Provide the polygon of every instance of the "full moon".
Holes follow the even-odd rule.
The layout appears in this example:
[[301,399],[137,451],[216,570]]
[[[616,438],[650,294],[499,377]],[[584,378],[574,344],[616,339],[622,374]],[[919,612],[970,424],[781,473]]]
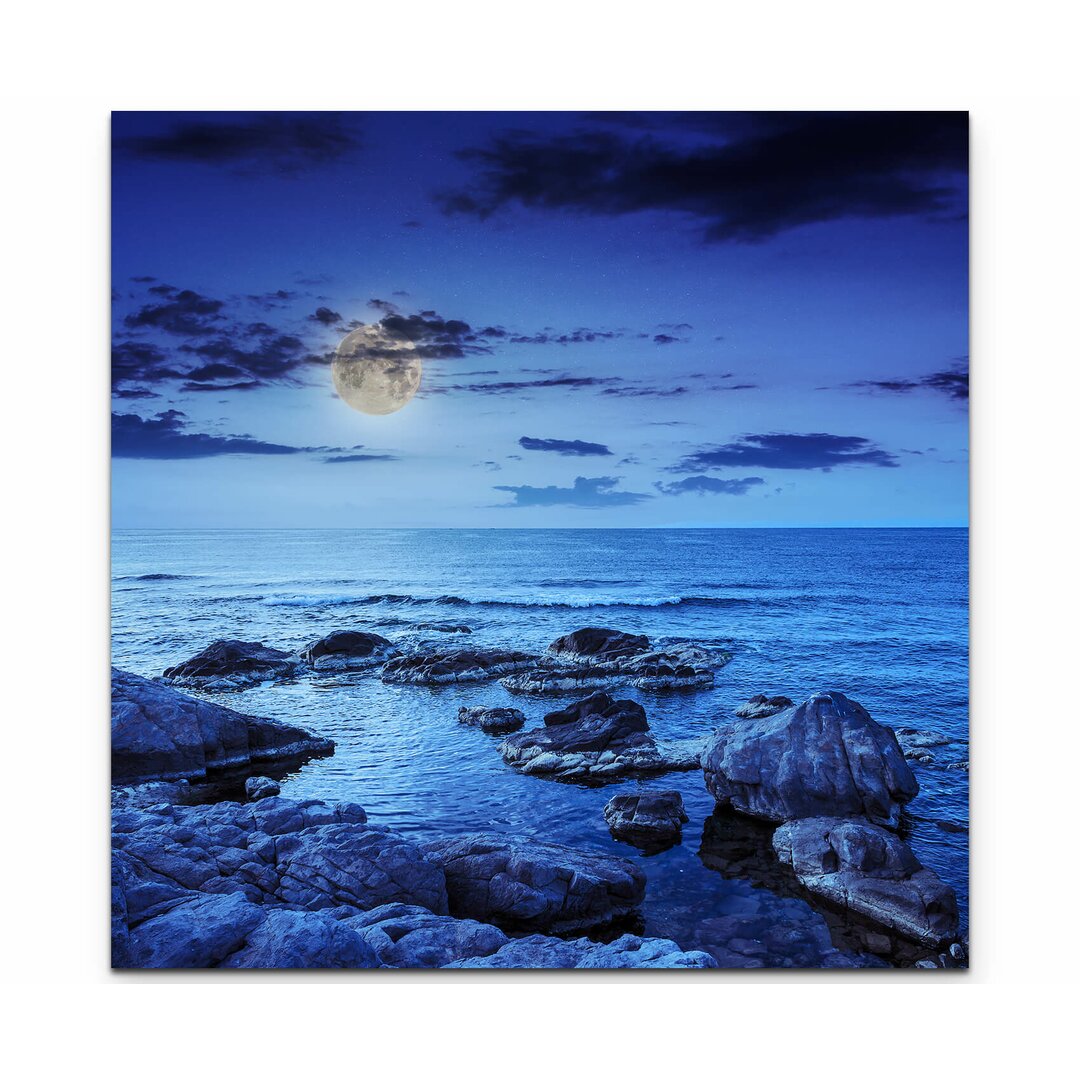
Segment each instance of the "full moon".
[[391,338],[376,324],[359,327],[347,335],[338,346],[331,367],[334,386],[341,399],[353,409],[369,415],[385,415],[398,411],[412,399],[421,383],[422,362],[414,344],[410,341]]

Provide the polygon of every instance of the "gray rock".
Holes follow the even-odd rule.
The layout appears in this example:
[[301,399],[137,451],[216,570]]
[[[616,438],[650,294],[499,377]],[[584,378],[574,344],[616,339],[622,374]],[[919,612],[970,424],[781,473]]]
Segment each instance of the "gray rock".
[[280,795],[280,785],[271,778],[259,776],[257,777],[249,777],[245,782],[245,793],[249,800],[252,801]]
[[256,904],[289,906],[314,911],[339,907],[365,910],[393,902],[415,904],[441,914],[448,910],[444,874],[415,843],[386,828],[367,824],[364,809],[351,803],[327,804],[314,800],[297,801],[274,797],[247,804],[228,802],[188,807],[160,805],[143,810],[120,810],[113,813],[113,847],[127,866],[125,901],[129,919],[138,920],[165,899],[168,888],[215,894],[239,893]]
[[460,723],[478,727],[487,733],[501,735],[518,731],[524,726],[526,718],[518,709],[503,707],[460,707],[458,714],[458,719]]
[[535,935],[509,941],[501,949],[491,954],[453,962],[444,966],[453,969],[493,968],[509,969],[536,968],[582,969],[673,968],[709,969],[718,967],[716,960],[706,953],[698,951],[685,952],[672,940],[624,935],[609,943],[596,943],[583,938],[561,940]]
[[773,821],[823,816],[864,816],[877,823],[896,828],[902,806],[920,790],[891,729],[877,724],[859,704],[836,691],[816,694],[800,705],[761,720],[734,720],[715,732],[706,744],[701,760],[707,788],[721,806],[728,805],[743,813]]
[[217,640],[185,662],[166,669],[163,673],[162,679],[171,685],[210,691],[238,690],[263,682],[292,678],[302,665],[299,656],[265,646],[259,642],[246,642],[235,640]]
[[538,667],[508,676],[500,680],[501,685],[511,693],[534,695],[561,695],[578,694],[594,690],[612,690],[621,680],[611,664],[581,667]]
[[836,818],[813,818],[789,822],[777,828],[772,841],[780,862],[789,864],[804,887],[842,910],[856,914],[923,945],[938,948],[956,937],[959,926],[956,894],[931,871],[922,866],[908,845],[891,831],[865,821]]
[[564,710],[550,713],[545,718],[545,726],[520,732],[507,738],[499,747],[505,762],[529,774],[561,779],[602,780],[633,774],[650,774],[673,770],[691,770],[698,767],[700,748],[696,743],[687,745],[660,745],[651,734],[643,707],[631,700],[614,700],[606,693],[595,693]]
[[740,718],[753,719],[763,719],[778,713],[793,706],[793,701],[787,697],[781,696],[768,697],[763,694],[758,694],[749,699],[735,710],[735,715]]
[[938,969],[938,964],[933,959],[925,958],[917,961],[913,966],[917,969],[934,970]]
[[325,913],[280,909],[263,910],[264,920],[247,934],[244,947],[233,953],[218,966],[225,968],[295,969],[363,969],[383,966],[373,950],[363,937],[345,923]]
[[625,859],[527,838],[488,833],[473,833],[424,844],[426,856],[444,871],[451,915],[461,918],[471,918],[519,930],[570,931],[602,925],[635,909],[644,897],[646,875],[633,863]]
[[547,654],[560,662],[572,665],[584,665],[618,659],[648,652],[651,645],[647,637],[610,629],[587,627],[572,632],[557,639],[548,646]]
[[479,650],[460,648],[449,649],[435,648],[397,657],[389,661],[382,670],[382,680],[388,683],[406,683],[428,685],[480,681],[523,670],[534,665],[536,657],[512,650]]
[[267,719],[250,716],[182,694],[166,686],[114,668],[112,672],[112,770],[114,784],[154,780],[205,779],[209,772],[228,769],[249,770],[267,762],[300,760],[333,752],[334,741],[316,736],[300,728]]
[[301,658],[316,672],[335,672],[361,670],[381,664],[397,653],[397,649],[389,640],[375,633],[354,631],[337,631],[307,645],[300,653]]
[[681,826],[689,820],[684,808],[681,794],[677,790],[615,795],[604,807],[604,818],[614,836],[647,850],[669,847],[681,840]]
[[489,955],[498,951],[510,939],[495,926],[467,919],[457,919],[444,915],[437,915],[423,908],[392,903],[349,918],[344,921],[372,950],[380,963],[386,966],[402,968],[440,968],[456,962]]

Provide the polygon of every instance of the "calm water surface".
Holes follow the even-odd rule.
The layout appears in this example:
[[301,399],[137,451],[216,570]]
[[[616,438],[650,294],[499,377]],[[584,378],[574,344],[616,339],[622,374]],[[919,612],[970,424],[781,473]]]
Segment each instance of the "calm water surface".
[[[702,737],[753,693],[784,694],[797,701],[818,690],[838,689],[861,702],[880,723],[938,731],[953,742],[933,749],[934,764],[914,766],[922,791],[906,813],[905,831],[918,856],[967,899],[968,774],[946,766],[967,759],[967,530],[595,530],[119,531],[113,541],[113,662],[148,678],[224,636],[293,649],[336,629],[370,629],[392,639],[541,650],[555,637],[584,625],[609,626],[663,640],[693,640],[734,652],[711,691],[621,692],[642,702],[660,738]],[[286,777],[282,795],[358,801],[374,820],[423,838],[484,829],[521,833],[641,859],[649,879],[643,930],[713,952],[723,964],[814,965],[856,955],[861,950],[794,891],[776,882],[765,831],[715,815],[699,771],[589,789],[518,774],[504,765],[497,751],[498,739],[456,723],[460,705],[516,705],[534,723],[569,699],[513,697],[496,682],[434,689],[383,685],[376,673],[305,679],[213,698],[233,708],[296,723],[336,739],[337,752]],[[610,837],[601,810],[615,790],[679,789],[690,817],[681,846],[647,857]],[[430,621],[469,625],[471,637],[417,629]]]

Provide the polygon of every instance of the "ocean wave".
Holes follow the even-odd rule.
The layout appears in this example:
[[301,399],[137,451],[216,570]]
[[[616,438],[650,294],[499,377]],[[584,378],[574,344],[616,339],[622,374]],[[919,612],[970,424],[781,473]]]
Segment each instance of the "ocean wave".
[[188,580],[195,575],[188,575],[164,573],[147,573],[149,574],[117,576],[113,580],[118,582],[123,581],[142,581],[146,582],[163,581]]
[[669,595],[646,597],[599,596],[551,598],[484,598],[470,599],[454,595],[424,597],[407,594],[382,594],[363,596],[351,594],[298,593],[273,595],[260,598],[265,605],[277,607],[363,607],[380,605],[402,607],[437,606],[462,607],[493,607],[522,609],[543,608],[585,609],[590,608],[652,608],[686,606],[731,608],[740,607],[787,607],[815,599],[811,596],[777,598],[683,595]]

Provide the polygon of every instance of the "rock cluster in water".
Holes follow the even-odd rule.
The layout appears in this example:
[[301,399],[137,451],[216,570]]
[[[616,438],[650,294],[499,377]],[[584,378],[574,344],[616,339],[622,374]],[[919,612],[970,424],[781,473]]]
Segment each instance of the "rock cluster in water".
[[337,631],[307,645],[300,653],[300,658],[315,671],[328,672],[363,670],[383,663],[397,653],[398,649],[387,639],[375,633],[353,631]]
[[531,666],[536,661],[534,656],[513,650],[453,648],[437,648],[395,657],[382,668],[383,682],[429,685],[479,681],[522,670]]
[[163,673],[163,679],[175,686],[213,691],[242,689],[261,682],[291,678],[302,667],[299,656],[266,646],[259,642],[246,642],[235,640],[217,640],[185,662],[166,669]]
[[632,774],[657,773],[672,770],[690,770],[698,767],[699,745],[660,745],[650,732],[644,709],[633,700],[614,700],[607,693],[597,692],[563,710],[546,714],[543,727],[529,729],[510,736],[500,745],[500,752],[507,763],[527,774],[579,780],[605,780]]
[[755,719],[764,719],[793,706],[794,702],[789,698],[782,696],[769,697],[763,694],[759,694],[752,697],[735,710],[735,715],[740,718]]
[[506,707],[460,707],[458,714],[459,723],[477,727],[490,734],[503,735],[520,730],[526,722],[524,714],[518,709]]
[[650,791],[639,794],[619,794],[611,798],[604,808],[604,818],[614,836],[650,852],[660,851],[681,841],[682,825],[690,821],[683,805],[682,796],[676,791]]

